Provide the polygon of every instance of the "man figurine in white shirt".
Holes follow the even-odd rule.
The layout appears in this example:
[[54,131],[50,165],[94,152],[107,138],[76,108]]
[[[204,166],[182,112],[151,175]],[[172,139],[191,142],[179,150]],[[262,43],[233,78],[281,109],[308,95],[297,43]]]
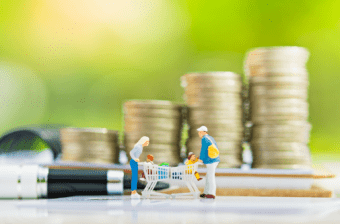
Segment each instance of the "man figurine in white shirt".
[[210,198],[215,199],[216,193],[216,188],[215,171],[217,166],[220,161],[220,157],[218,156],[214,158],[209,157],[208,152],[208,147],[212,145],[215,145],[217,149],[217,146],[216,141],[209,135],[207,134],[208,130],[206,126],[201,126],[201,127],[197,129],[199,137],[203,140],[201,141],[202,145],[199,159],[207,166],[206,182],[203,194],[200,195],[200,197],[205,198]]

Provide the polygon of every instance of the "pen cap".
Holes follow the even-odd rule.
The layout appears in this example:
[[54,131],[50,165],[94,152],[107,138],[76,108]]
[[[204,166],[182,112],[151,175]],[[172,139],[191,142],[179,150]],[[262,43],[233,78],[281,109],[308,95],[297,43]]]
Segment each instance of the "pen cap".
[[43,168],[37,165],[22,165],[24,166],[16,165],[0,165],[0,198],[15,198],[19,199],[24,198],[35,198],[46,197],[47,193],[47,178],[48,170],[47,168]]

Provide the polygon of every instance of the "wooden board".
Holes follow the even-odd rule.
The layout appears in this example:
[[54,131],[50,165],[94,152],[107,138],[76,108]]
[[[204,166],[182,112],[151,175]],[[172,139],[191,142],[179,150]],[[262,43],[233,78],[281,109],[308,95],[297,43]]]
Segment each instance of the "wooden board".
[[[332,197],[332,191],[327,190],[320,187],[316,186],[313,185],[310,190],[298,190],[288,189],[290,190],[282,189],[243,189],[221,188],[217,188],[216,192],[216,196],[249,196],[272,197],[315,197],[328,198]],[[188,188],[177,188],[179,189],[165,190],[160,191],[160,192],[169,194],[176,193],[187,193],[189,192]],[[200,191],[203,192],[203,188],[199,188]]]
[[[236,177],[234,176],[245,177],[263,177],[284,178],[309,178],[318,179],[329,178],[333,178],[336,176],[333,174],[289,174],[291,175],[285,174],[262,174],[242,173],[220,173],[216,172],[215,176],[219,176],[220,177],[224,176],[226,177],[231,176]],[[54,169],[80,169],[101,170],[123,170],[121,169],[110,168],[98,167],[76,166],[55,165],[51,165],[47,168]],[[131,174],[131,170],[129,169],[123,169],[125,174]],[[142,175],[143,171],[144,170],[138,170],[138,174]],[[200,172],[200,176],[206,176],[206,173]]]
[[[243,177],[263,177],[282,178],[311,178],[315,179],[330,178],[334,178],[335,176],[336,175],[330,174],[321,174],[323,175],[317,174],[272,174],[261,174],[241,173],[218,173],[216,172],[215,176],[218,177]],[[126,174],[131,174],[131,170],[125,169],[124,172]],[[200,176],[206,176],[206,173],[201,173],[200,171]],[[138,170],[138,174],[142,174],[143,172],[142,170]]]

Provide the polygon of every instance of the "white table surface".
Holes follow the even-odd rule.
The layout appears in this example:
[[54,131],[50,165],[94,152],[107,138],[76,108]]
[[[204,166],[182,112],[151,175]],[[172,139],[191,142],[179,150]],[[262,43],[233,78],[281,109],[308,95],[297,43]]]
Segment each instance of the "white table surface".
[[129,196],[78,196],[58,199],[22,200],[0,200],[0,223],[42,223],[53,224],[76,223],[155,223],[159,224],[170,223],[340,223],[340,198],[285,198],[263,197],[217,197],[215,200],[211,199],[151,199],[131,200]]

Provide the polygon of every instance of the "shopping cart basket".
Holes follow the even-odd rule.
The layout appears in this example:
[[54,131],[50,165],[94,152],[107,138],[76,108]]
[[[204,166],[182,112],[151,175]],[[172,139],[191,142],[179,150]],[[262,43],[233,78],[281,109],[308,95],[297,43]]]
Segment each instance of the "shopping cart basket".
[[[145,188],[142,192],[142,195],[144,198],[149,197],[152,195],[159,196],[164,196],[167,198],[171,197],[174,198],[177,196],[184,196],[191,195],[195,198],[198,198],[200,193],[197,187],[194,182],[196,179],[195,175],[194,175],[197,170],[198,164],[187,165],[183,165],[176,167],[168,167],[164,166],[152,165],[148,163],[141,162],[139,165],[143,165],[143,168],[147,184]],[[171,194],[171,195],[158,192],[155,192],[154,189],[158,181],[175,182],[179,181],[181,182],[185,182],[191,193],[183,193]]]

